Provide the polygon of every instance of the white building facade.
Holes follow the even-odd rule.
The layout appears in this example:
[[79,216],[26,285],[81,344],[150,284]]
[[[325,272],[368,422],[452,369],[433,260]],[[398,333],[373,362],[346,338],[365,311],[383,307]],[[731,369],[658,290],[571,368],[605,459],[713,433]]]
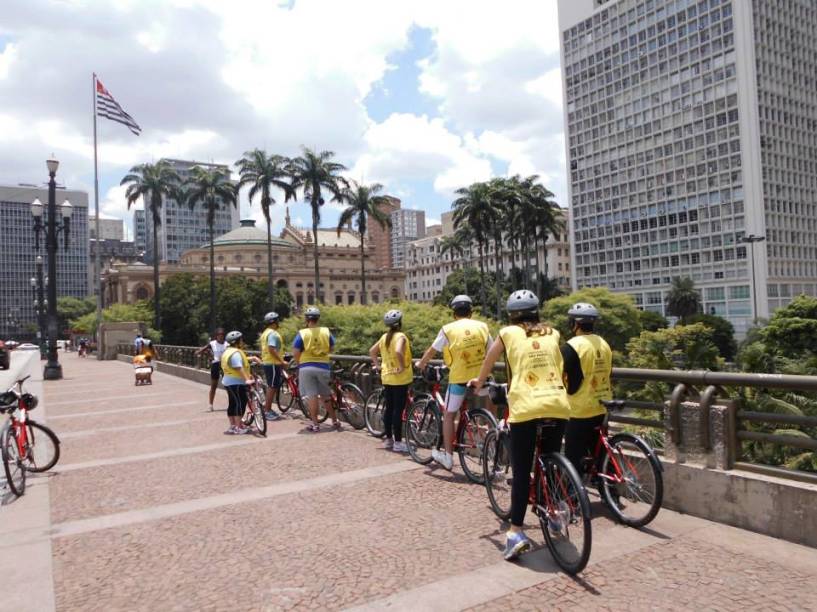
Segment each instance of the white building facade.
[[[705,312],[725,316],[742,333],[755,317],[764,317],[798,293],[817,294],[817,101],[817,56],[817,6],[809,0],[559,0],[559,7],[574,287],[601,286],[632,294],[640,307],[663,313],[670,282],[675,276],[690,276],[701,291]],[[745,243],[747,236],[765,237],[765,242]]]
[[392,267],[400,269],[404,268],[406,264],[407,250],[410,243],[425,236],[425,211],[399,208],[390,213],[391,225],[391,243]]

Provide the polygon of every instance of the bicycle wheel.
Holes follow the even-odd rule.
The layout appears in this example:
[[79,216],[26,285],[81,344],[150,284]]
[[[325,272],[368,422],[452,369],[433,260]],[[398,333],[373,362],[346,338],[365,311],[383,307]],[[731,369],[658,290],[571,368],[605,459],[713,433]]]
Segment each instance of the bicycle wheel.
[[496,418],[485,409],[477,408],[468,411],[467,423],[459,429],[457,441],[457,450],[461,467],[469,480],[478,484],[484,484],[482,470],[482,457],[485,438],[488,433],[495,430],[497,426]]
[[275,401],[279,412],[283,414],[287,412],[295,405],[295,401],[288,384],[285,380],[282,386],[274,392]]
[[558,565],[568,574],[575,575],[584,569],[589,559],[592,541],[590,505],[587,494],[575,469],[565,457],[558,453],[549,453],[538,457],[540,470],[536,482],[536,512],[548,547]]
[[[318,403],[318,422],[322,423],[326,421],[328,417],[328,412],[325,407],[325,402],[321,399]],[[334,398],[330,398],[331,403],[332,402],[334,407],[337,413],[338,407]],[[306,412],[308,418],[310,418],[308,414],[308,409],[305,405],[304,409]]]
[[441,412],[435,401],[425,399],[413,403],[408,410],[406,419],[405,440],[412,459],[418,463],[425,465],[432,461],[432,451],[438,448],[442,441]]
[[613,452],[605,455],[599,475],[600,483],[599,488],[605,502],[619,521],[628,526],[641,527],[652,521],[660,509],[663,497],[663,482],[660,464],[645,441],[635,435],[624,433],[613,436],[609,441]]
[[483,457],[483,477],[490,504],[495,514],[501,519],[506,521],[510,519],[511,511],[511,500],[512,472],[510,462],[510,438],[507,433],[499,430],[492,430],[487,435],[485,439]]
[[365,419],[366,401],[362,392],[357,386],[352,383],[342,383],[340,387],[340,398],[341,411],[348,422],[357,430],[363,429],[366,425]]
[[8,423],[0,434],[0,448],[7,484],[12,493],[19,497],[24,494],[26,482],[26,472],[23,459],[20,455],[15,434],[13,433]]
[[259,389],[253,389],[250,394],[250,403],[252,406],[253,418],[255,427],[262,436],[266,436],[267,428],[267,423],[264,412],[265,401],[265,397]]
[[27,430],[27,450],[25,460],[25,469],[30,472],[38,473],[50,470],[57,464],[60,456],[60,442],[55,433],[49,428],[33,420],[28,420],[26,424]]
[[385,405],[384,389],[382,387],[375,390],[367,397],[366,402],[364,415],[366,428],[373,437],[382,438],[385,434],[383,420],[383,412]]

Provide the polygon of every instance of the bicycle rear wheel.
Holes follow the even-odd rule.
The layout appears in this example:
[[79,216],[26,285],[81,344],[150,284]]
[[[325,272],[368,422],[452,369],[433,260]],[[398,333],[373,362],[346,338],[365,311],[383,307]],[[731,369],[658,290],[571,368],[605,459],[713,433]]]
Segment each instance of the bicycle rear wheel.
[[2,458],[7,484],[10,490],[14,495],[19,496],[24,494],[26,482],[26,472],[23,459],[20,455],[17,443],[16,434],[12,432],[10,424],[7,424],[0,434],[0,451]]
[[385,405],[385,400],[384,389],[381,387],[372,392],[366,399],[364,416],[366,428],[372,436],[379,438],[385,437],[385,430],[383,420],[383,413]]
[[490,503],[495,514],[501,519],[506,521],[510,519],[511,511],[511,500],[512,472],[510,462],[510,438],[508,434],[497,429],[489,432],[485,439],[483,457],[483,478]]
[[281,387],[274,392],[275,400],[278,410],[282,414],[287,412],[295,405],[295,401],[288,384],[285,380]]
[[435,401],[425,399],[415,402],[409,407],[406,418],[405,439],[410,454],[413,460],[424,465],[429,464],[432,460],[432,451],[438,448],[442,441],[441,412]]
[[621,523],[634,527],[642,527],[654,519],[660,508],[663,497],[663,482],[660,464],[645,441],[635,435],[624,433],[613,436],[610,440],[612,455],[605,455],[599,475],[600,481],[600,491],[607,505]]
[[366,424],[365,419],[366,401],[362,392],[357,386],[351,383],[342,383],[340,387],[340,401],[341,411],[344,415],[347,421],[357,430],[363,429]]
[[26,424],[27,432],[27,451],[25,459],[25,469],[30,472],[38,473],[47,471],[53,468],[59,460],[60,452],[60,442],[55,433],[49,428],[33,420],[27,420]]
[[264,415],[264,403],[261,394],[257,389],[251,388],[248,392],[248,401],[242,421],[243,424],[248,427],[254,427],[262,436],[266,436],[267,424]]
[[485,438],[488,433],[495,430],[497,426],[496,418],[484,408],[469,409],[466,425],[459,429],[457,441],[457,450],[461,466],[465,474],[470,481],[479,484],[484,484],[482,469],[482,457]]
[[592,539],[590,505],[587,494],[575,469],[565,457],[558,453],[549,453],[538,457],[539,467],[536,484],[536,505],[535,510],[548,547],[558,565],[569,574],[574,575],[580,572],[586,567],[591,551]]

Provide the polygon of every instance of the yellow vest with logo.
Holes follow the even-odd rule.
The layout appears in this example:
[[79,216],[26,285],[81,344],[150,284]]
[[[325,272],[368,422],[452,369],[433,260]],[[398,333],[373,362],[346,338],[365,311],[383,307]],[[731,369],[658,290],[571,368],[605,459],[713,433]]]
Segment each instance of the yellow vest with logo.
[[486,323],[466,318],[462,318],[443,326],[442,330],[448,341],[448,345],[443,348],[444,363],[449,367],[449,383],[458,384],[464,384],[478,375],[486,353],[486,346],[490,333]]
[[550,335],[526,335],[525,329],[517,325],[511,325],[502,329],[499,334],[505,349],[505,360],[508,370],[509,383],[508,398],[510,423],[517,423],[539,418],[569,419],[570,414],[570,406],[563,380],[563,361],[559,346],[559,334],[554,329]]
[[[379,345],[382,364],[381,378],[384,385],[404,385],[411,384],[413,380],[413,372],[411,364],[411,351],[410,342],[407,336],[401,332],[397,332],[392,335],[391,341],[388,347],[386,345],[386,339],[388,334],[384,332],[379,341]],[[399,361],[396,350],[399,343],[400,337],[405,339],[403,366],[404,369],[399,373],[396,372]]]
[[242,360],[242,367],[244,370],[245,374],[249,374],[250,370],[249,365],[249,361],[245,353],[239,349],[234,347],[229,347],[224,352],[221,358],[221,367],[225,375],[243,379],[244,377],[240,371],[230,365],[230,359],[236,352],[240,353]]
[[612,368],[612,351],[607,342],[595,334],[578,336],[572,338],[567,342],[576,352],[579,358],[583,375],[583,381],[576,393],[569,396],[572,418],[588,418],[604,414],[607,410],[600,401],[612,399],[612,388],[610,379]]
[[283,345],[283,341],[281,336],[275,329],[267,328],[262,333],[260,339],[260,349],[262,357],[262,364],[267,365],[280,365],[284,363],[281,358],[276,358],[268,349],[268,342],[270,334],[278,337],[279,355]]
[[300,363],[330,363],[330,332],[327,327],[302,328],[299,333],[302,339],[304,348],[299,360]]

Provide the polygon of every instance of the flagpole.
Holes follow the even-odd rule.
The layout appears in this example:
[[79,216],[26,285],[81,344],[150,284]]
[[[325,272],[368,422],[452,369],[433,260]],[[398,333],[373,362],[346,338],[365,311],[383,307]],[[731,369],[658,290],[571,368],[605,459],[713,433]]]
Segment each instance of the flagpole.
[[98,171],[97,142],[97,97],[96,74],[93,73],[92,80],[93,84],[92,89],[93,111],[94,179],[95,226],[96,243],[95,241],[95,277],[94,282],[97,289],[96,312],[96,325],[97,359],[102,359],[102,338],[100,333],[100,329],[102,318],[102,297],[101,262],[100,219],[98,190],[99,192]]

